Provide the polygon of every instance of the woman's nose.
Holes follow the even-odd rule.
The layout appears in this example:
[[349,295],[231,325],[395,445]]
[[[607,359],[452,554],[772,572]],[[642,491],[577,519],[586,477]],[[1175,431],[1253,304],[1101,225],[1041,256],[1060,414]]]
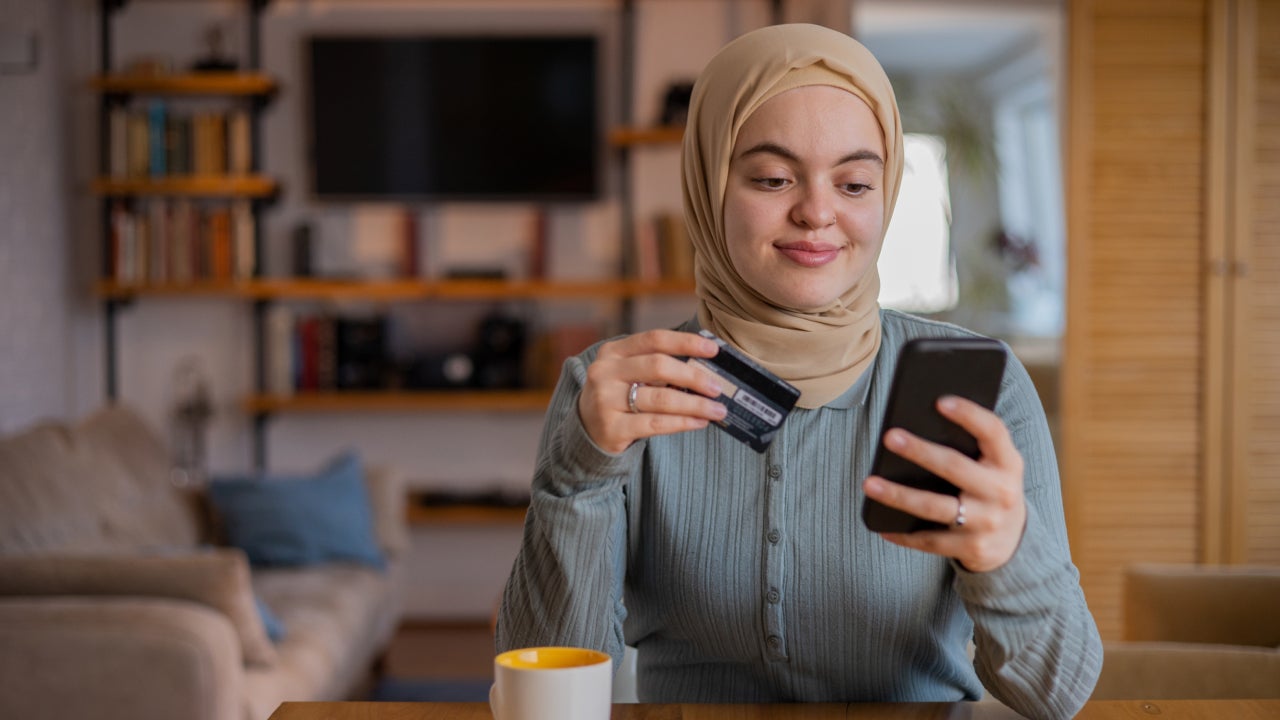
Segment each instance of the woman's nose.
[[809,188],[799,197],[791,212],[793,222],[812,229],[820,229],[830,226],[836,222],[835,206],[832,198],[820,188]]

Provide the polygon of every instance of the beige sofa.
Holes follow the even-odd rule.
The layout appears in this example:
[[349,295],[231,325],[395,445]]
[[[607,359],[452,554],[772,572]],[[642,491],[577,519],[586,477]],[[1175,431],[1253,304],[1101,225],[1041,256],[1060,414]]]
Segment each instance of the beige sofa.
[[1093,697],[1099,699],[1280,698],[1280,566],[1136,565],[1126,570],[1124,598],[1124,640],[1106,643],[1103,670]]
[[[368,472],[366,479],[379,545],[388,561],[385,571],[345,562],[294,568],[252,569],[241,550],[207,545],[213,533],[202,494],[172,485],[165,446],[134,412],[116,406],[73,425],[46,423],[0,440],[0,718],[68,717],[217,720],[265,720],[282,701],[346,699],[364,688],[399,620],[398,588],[407,541],[401,483],[389,472]],[[284,625],[286,635],[277,643],[269,639],[254,599],[262,601]]]

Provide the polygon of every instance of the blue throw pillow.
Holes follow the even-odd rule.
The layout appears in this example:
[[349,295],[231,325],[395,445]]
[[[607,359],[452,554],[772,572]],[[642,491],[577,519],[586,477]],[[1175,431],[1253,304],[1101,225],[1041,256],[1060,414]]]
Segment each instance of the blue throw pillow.
[[286,633],[284,624],[279,618],[263,600],[255,595],[254,598],[256,608],[264,626],[265,631],[269,639],[273,642],[279,642],[284,638]]
[[350,561],[383,569],[385,561],[376,540],[373,518],[359,455],[346,451],[313,476],[283,477],[265,475],[214,478],[208,486],[209,497],[223,524],[228,543],[245,551],[252,565],[263,566],[301,566],[332,561]]

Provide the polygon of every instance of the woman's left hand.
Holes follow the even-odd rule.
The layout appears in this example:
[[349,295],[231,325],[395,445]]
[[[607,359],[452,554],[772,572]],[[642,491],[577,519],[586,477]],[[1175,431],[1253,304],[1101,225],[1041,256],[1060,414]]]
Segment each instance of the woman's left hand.
[[885,539],[898,545],[954,558],[971,572],[984,572],[999,568],[1012,557],[1020,542],[1026,521],[1026,508],[1023,489],[1023,460],[1001,418],[980,405],[959,397],[947,396],[937,401],[938,412],[972,434],[978,441],[979,457],[974,460],[953,449],[926,441],[900,428],[888,429],[883,440],[889,450],[949,481],[961,490],[958,497],[911,488],[872,475],[863,482],[867,496],[896,509],[949,526],[946,530],[923,531],[907,534],[883,534]]

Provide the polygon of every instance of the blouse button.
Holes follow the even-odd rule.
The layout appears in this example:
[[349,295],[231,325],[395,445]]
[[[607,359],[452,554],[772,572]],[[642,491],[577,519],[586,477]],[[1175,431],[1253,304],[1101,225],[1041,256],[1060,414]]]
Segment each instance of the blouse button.
[[775,464],[769,466],[768,471],[768,476],[772,479],[777,480],[782,475],[781,467]]
[[770,604],[777,604],[780,600],[780,592],[775,588],[771,588],[767,594],[767,599]]
[[781,534],[778,530],[774,529],[767,532],[767,537],[768,541],[772,544],[777,544],[781,538]]

